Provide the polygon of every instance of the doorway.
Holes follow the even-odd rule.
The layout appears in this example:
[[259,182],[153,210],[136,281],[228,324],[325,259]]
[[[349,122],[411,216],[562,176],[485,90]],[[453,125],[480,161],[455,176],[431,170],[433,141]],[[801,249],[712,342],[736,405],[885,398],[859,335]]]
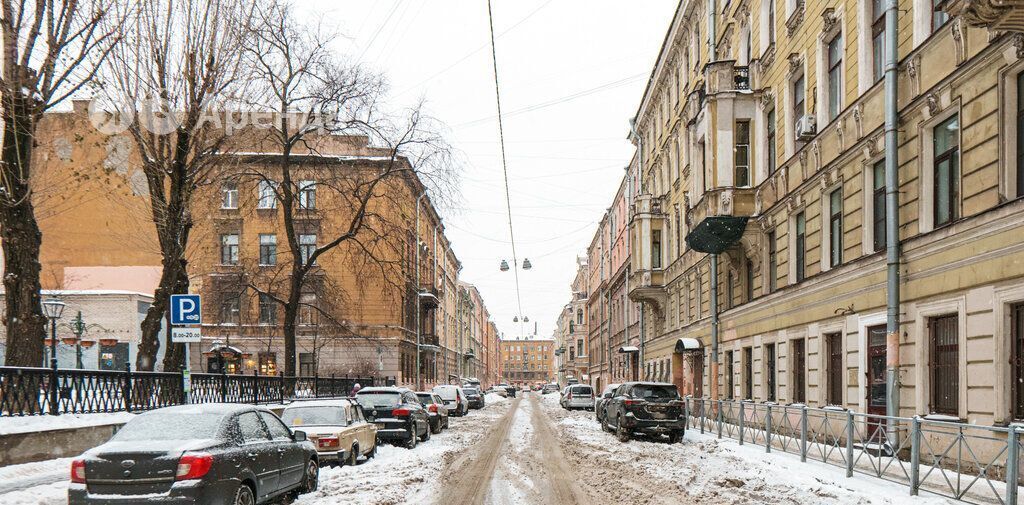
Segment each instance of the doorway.
[[[867,361],[868,367],[867,374],[867,413],[871,416],[884,416],[886,412],[886,369],[887,363],[886,340],[886,325],[879,325],[867,328],[868,340]],[[873,438],[878,430],[884,430],[886,424],[882,419],[874,417],[868,417],[869,439]]]

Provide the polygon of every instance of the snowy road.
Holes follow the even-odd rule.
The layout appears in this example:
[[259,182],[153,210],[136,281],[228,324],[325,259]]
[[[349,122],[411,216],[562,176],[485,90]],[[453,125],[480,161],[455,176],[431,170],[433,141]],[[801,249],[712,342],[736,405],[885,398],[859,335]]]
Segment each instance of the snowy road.
[[[527,394],[517,399],[489,398],[489,405],[462,418],[451,418],[451,428],[412,450],[382,445],[374,459],[354,467],[322,468],[319,491],[298,498],[296,505],[360,504],[521,505],[620,503],[624,504],[735,503],[941,504],[954,502],[932,496],[911,498],[904,487],[858,475],[848,480],[841,469],[817,463],[800,463],[796,456],[785,454],[765,454],[762,447],[740,446],[733,440],[722,440],[690,430],[681,444],[636,440],[623,444],[601,429],[590,411],[567,412],[559,407],[556,395]],[[67,470],[67,459],[0,468],[0,503],[24,505],[66,503],[66,481],[42,483]]]

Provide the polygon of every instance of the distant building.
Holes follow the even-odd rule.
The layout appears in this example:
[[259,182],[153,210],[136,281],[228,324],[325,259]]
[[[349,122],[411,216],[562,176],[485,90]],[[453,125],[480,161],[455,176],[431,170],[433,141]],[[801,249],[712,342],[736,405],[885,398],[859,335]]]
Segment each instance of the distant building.
[[555,339],[535,337],[518,337],[500,340],[502,367],[502,377],[505,382],[515,385],[526,385],[550,382],[555,379],[554,359]]

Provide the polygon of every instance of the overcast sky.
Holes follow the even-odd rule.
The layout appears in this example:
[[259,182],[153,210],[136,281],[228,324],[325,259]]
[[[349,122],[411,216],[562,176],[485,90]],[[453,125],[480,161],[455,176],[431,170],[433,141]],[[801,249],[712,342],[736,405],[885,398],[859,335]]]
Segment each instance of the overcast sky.
[[[529,258],[534,268],[519,273],[523,313],[531,319],[524,332],[531,335],[536,321],[539,336],[551,336],[560,310],[569,301],[576,256],[584,254],[604,210],[608,207],[634,150],[626,139],[629,118],[634,115],[677,1],[671,0],[496,0],[493,4],[514,230],[519,261]],[[346,36],[338,50],[388,76],[391,103],[401,107],[425,98],[429,113],[447,124],[449,140],[466,161],[459,205],[445,216],[446,231],[463,266],[461,278],[479,287],[494,321],[507,338],[520,335],[520,325],[512,322],[517,310],[513,272],[498,270],[502,258],[512,262],[499,147],[486,0],[315,0],[296,5]]]

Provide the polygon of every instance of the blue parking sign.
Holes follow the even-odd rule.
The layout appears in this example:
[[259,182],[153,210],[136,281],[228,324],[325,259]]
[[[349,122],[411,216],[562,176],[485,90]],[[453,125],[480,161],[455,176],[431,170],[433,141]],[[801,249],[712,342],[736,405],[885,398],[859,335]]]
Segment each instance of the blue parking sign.
[[198,325],[202,323],[201,314],[200,294],[175,294],[171,296],[171,325]]

